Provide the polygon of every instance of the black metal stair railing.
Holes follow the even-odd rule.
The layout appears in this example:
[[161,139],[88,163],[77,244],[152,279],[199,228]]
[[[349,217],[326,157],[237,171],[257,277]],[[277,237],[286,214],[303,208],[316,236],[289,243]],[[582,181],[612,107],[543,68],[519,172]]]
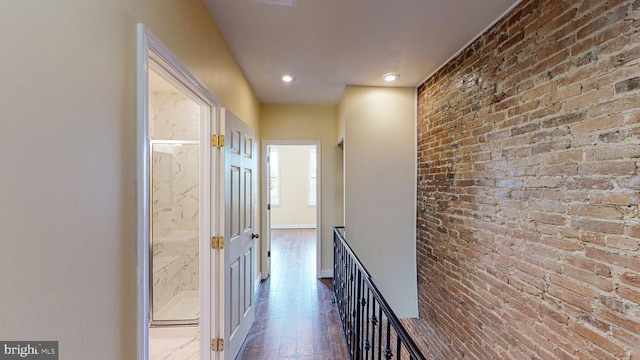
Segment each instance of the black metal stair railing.
[[343,330],[350,354],[350,358],[355,360],[368,359],[386,360],[395,359],[426,360],[423,355],[410,337],[373,282],[370,275],[345,240],[344,227],[334,227],[334,270],[333,285],[334,297],[341,320]]

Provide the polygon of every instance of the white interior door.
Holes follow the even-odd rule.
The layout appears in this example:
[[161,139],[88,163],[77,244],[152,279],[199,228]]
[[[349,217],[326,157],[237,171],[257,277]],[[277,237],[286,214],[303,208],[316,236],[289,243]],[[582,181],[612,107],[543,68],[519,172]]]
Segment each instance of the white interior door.
[[224,290],[221,294],[224,311],[222,326],[224,339],[224,359],[234,359],[238,352],[254,320],[254,283],[256,276],[256,212],[257,197],[256,190],[256,176],[257,166],[255,137],[252,129],[224,108],[222,117],[225,131],[225,154],[224,169],[225,173],[224,190],[225,205],[224,220],[225,233],[224,258]]

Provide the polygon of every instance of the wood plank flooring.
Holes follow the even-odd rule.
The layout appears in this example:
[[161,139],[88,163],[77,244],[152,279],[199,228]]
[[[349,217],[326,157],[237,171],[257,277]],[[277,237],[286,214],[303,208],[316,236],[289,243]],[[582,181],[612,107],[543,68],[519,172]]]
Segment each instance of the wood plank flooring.
[[316,279],[316,268],[315,230],[272,230],[272,272],[270,277],[261,284],[256,303],[256,320],[235,360],[272,360],[276,359],[319,360],[345,360],[349,358],[337,311],[332,301],[332,290],[331,279]]

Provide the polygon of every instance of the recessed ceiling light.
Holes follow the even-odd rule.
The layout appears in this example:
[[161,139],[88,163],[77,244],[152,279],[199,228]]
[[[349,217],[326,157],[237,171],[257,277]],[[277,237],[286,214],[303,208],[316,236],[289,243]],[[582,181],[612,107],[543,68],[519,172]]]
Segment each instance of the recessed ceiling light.
[[399,74],[395,73],[388,73],[384,75],[383,76],[383,80],[388,82],[392,82],[398,79],[399,78]]
[[294,81],[296,79],[294,75],[288,74],[281,76],[281,80],[286,83],[290,83]]

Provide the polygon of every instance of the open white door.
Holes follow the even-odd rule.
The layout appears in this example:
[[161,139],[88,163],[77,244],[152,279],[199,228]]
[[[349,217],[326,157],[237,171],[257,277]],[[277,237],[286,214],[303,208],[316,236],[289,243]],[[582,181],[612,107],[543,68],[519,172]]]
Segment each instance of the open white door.
[[220,305],[224,315],[220,317],[224,344],[224,359],[230,360],[235,358],[254,320],[254,282],[257,274],[256,263],[256,212],[257,196],[256,191],[257,169],[255,136],[253,130],[229,111],[223,108],[221,125],[225,132],[224,179],[224,197],[225,201],[224,228],[223,273],[221,277],[224,287],[220,295],[222,297]]
[[265,172],[266,185],[264,188],[266,201],[262,202],[266,204],[266,208],[262,209],[265,215],[262,219],[266,219],[263,225],[263,235],[261,245],[262,260],[261,264],[262,279],[267,279],[271,272],[271,213],[272,199],[271,190],[272,184],[271,180],[272,168],[272,163],[270,147],[265,145],[263,157],[265,158],[266,164],[263,168]]

